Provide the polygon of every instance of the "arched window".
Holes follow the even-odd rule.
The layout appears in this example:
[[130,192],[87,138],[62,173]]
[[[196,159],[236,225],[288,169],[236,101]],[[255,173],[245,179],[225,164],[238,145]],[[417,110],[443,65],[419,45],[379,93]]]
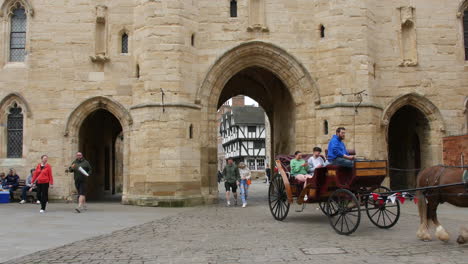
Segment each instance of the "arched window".
[[23,140],[23,115],[21,107],[19,107],[15,102],[9,110],[7,121],[7,158],[22,158]]
[[21,62],[25,60],[26,50],[26,34],[27,18],[25,10],[21,5],[17,4],[14,10],[12,11],[10,24],[11,25],[10,32],[10,52],[9,61],[14,62]]
[[193,139],[193,126],[194,125],[190,124],[189,129],[189,139]]
[[128,52],[128,35],[127,33],[123,33],[121,37],[121,53],[123,54],[127,54]]
[[191,36],[191,46],[195,46],[195,35],[194,32]]
[[231,0],[230,3],[230,17],[237,17],[237,1],[235,0]]
[[136,78],[140,78],[140,67],[137,63],[136,68]]

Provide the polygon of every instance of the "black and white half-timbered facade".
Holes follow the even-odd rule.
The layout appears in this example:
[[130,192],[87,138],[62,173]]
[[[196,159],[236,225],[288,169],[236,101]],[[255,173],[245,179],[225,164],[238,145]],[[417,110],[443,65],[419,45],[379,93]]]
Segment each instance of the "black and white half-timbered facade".
[[233,158],[236,163],[243,162],[252,170],[265,170],[266,150],[266,137],[265,114],[262,108],[253,106],[235,106],[230,109],[232,110],[222,115],[220,127],[220,132],[222,139],[222,144],[226,158]]

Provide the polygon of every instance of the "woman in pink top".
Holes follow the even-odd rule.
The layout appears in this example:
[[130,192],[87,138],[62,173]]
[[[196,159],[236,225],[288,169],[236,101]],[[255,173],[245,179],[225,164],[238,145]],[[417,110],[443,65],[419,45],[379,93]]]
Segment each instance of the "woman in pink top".
[[[49,185],[51,188],[53,184],[52,167],[47,163],[48,159],[48,155],[41,155],[41,163],[38,164],[34,172],[32,181],[33,185],[37,186],[38,196],[40,197],[41,207],[40,213],[45,213],[46,207],[48,200],[48,193]],[[31,187],[30,191],[33,189]]]

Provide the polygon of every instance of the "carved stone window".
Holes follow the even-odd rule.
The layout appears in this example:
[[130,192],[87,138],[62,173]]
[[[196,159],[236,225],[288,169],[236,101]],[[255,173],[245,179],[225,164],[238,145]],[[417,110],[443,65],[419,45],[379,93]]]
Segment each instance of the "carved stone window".
[[401,61],[400,66],[415,66],[418,64],[417,47],[416,35],[415,18],[414,19],[415,9],[409,6],[407,7],[399,7],[400,15],[400,30],[399,34],[400,44],[400,51]]
[[15,103],[9,110],[7,121],[7,158],[22,158],[23,140],[23,117],[22,108]]
[[246,29],[251,32],[253,31],[264,32],[268,32],[269,30],[267,26],[266,25],[265,2],[264,0],[250,0],[249,3],[249,27]]
[[121,53],[126,54],[128,53],[128,35],[127,33],[123,33],[121,37]]

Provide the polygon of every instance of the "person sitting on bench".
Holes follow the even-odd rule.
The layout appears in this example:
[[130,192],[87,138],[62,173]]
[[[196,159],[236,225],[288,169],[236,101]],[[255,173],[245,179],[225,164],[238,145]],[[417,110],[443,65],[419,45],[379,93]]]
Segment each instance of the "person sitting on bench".
[[308,163],[302,158],[302,154],[300,151],[296,151],[294,155],[295,155],[295,158],[290,161],[291,173],[291,175],[295,177],[295,179],[299,181],[300,182],[304,182],[304,187],[306,187],[308,177],[309,178],[313,178],[313,176],[309,174],[308,173],[307,171],[309,167]]
[[[22,204],[26,203],[27,196],[27,192],[31,189],[32,185],[32,177],[35,170],[36,169],[32,169],[30,170],[30,174],[27,178],[25,182],[25,186],[22,188],[21,199],[20,204]],[[38,204],[39,202],[39,197],[37,202]],[[34,188],[33,188],[34,190],[36,189]]]
[[9,189],[10,195],[10,200],[13,201],[14,197],[14,190],[15,192],[19,185],[19,181],[20,177],[16,174],[16,170],[12,168],[9,169],[9,173],[6,177],[6,181],[5,184],[4,184],[7,189]]
[[345,144],[342,142],[345,138],[346,129],[344,127],[340,127],[336,129],[336,135],[333,136],[329,143],[328,148],[328,160],[331,165],[335,165],[343,167],[352,168],[354,165],[355,155],[350,155],[346,149]]

